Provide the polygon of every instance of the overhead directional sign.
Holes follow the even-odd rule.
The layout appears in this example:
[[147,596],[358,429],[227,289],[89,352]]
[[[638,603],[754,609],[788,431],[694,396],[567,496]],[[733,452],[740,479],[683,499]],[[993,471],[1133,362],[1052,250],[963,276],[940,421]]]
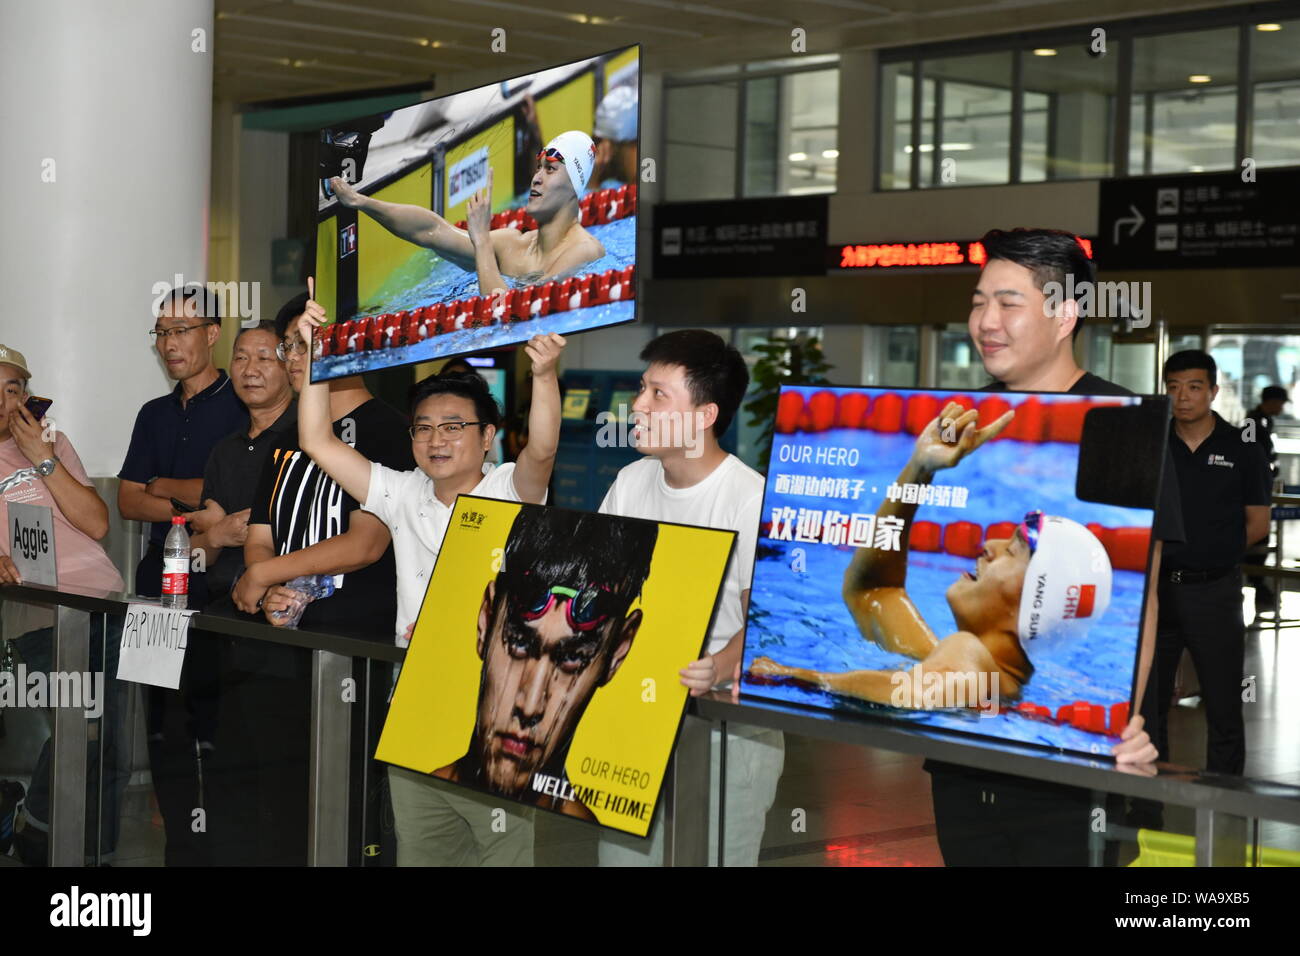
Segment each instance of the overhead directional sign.
[[1295,266],[1300,263],[1300,208],[1294,200],[1300,192],[1300,167],[1256,169],[1253,182],[1242,181],[1242,173],[1201,174],[1109,180],[1101,182],[1096,261],[1102,270],[1229,267],[1234,268]]

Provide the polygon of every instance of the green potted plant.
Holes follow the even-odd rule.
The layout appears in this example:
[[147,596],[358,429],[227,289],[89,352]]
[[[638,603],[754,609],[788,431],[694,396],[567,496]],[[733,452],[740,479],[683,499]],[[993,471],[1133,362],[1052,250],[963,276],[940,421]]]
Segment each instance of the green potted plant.
[[818,336],[800,332],[794,338],[774,337],[754,349],[762,356],[750,371],[754,397],[742,407],[750,416],[748,424],[763,428],[757,443],[761,449],[760,470],[766,473],[768,467],[772,437],[781,385],[810,385],[829,384],[825,374],[832,367],[825,361]]

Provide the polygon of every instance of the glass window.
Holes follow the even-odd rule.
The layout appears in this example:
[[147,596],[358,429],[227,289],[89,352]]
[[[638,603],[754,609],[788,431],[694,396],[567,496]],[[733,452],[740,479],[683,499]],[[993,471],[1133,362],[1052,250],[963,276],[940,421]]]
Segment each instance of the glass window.
[[1293,165],[1300,159],[1300,20],[1254,24],[1252,37],[1253,107],[1254,121],[1252,155],[1258,166]]
[[878,157],[880,190],[910,189],[910,170],[913,81],[911,63],[887,64],[882,69],[882,88],[879,101],[880,152]]
[[1144,38],[1135,41],[1131,141],[1137,147],[1131,151],[1130,175],[1178,173],[1235,168],[1237,28],[1226,28]]
[[922,63],[922,76],[935,84],[925,99],[934,105],[923,119],[922,156],[921,186],[1008,183],[1010,168],[1011,94],[1012,53],[1005,52],[927,60]]
[[1119,41],[1109,40],[1106,55],[1094,57],[1082,46],[1036,46],[1022,53],[1024,112],[1021,179],[1026,182],[1107,177],[1111,175],[1112,124],[1118,72]]
[[943,388],[977,389],[987,384],[991,379],[975,349],[967,323],[949,323],[940,333],[939,354],[938,387]]
[[667,174],[664,178],[665,200],[680,201],[735,198],[736,193],[736,131],[739,106],[739,87],[738,82],[669,86],[666,90],[666,117],[665,146]]
[[743,196],[792,195],[834,191],[836,182],[838,109],[838,70],[830,69],[756,78],[746,81],[745,130],[745,174]]

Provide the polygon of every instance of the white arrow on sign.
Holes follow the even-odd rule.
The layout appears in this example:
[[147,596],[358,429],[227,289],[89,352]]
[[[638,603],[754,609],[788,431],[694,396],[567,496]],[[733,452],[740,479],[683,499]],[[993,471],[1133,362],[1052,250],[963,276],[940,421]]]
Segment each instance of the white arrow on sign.
[[1145,222],[1144,218],[1139,211],[1134,205],[1130,204],[1130,209],[1133,213],[1133,217],[1128,217],[1117,219],[1114,224],[1113,245],[1118,245],[1119,241],[1119,231],[1121,226],[1125,224],[1133,224],[1127,236],[1131,239]]

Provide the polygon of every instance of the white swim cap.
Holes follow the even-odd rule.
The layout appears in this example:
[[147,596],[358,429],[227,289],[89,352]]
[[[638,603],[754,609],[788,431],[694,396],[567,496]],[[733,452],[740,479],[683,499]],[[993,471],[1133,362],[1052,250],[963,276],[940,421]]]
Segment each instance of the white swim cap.
[[569,130],[553,138],[544,148],[539,155],[539,159],[559,160],[565,168],[577,196],[581,197],[584,193],[594,165],[595,149],[592,139],[586,134],[577,130]]
[[1109,557],[1099,539],[1084,526],[1070,519],[1034,511],[1026,515],[1020,531],[1033,551],[1025,575],[1019,611],[1019,637],[1030,655],[1086,633],[1090,626],[1104,614],[1110,602],[1113,572]]
[[618,141],[628,141],[636,139],[638,119],[638,90],[635,84],[624,84],[615,87],[606,94],[596,110],[594,132],[596,137]]

